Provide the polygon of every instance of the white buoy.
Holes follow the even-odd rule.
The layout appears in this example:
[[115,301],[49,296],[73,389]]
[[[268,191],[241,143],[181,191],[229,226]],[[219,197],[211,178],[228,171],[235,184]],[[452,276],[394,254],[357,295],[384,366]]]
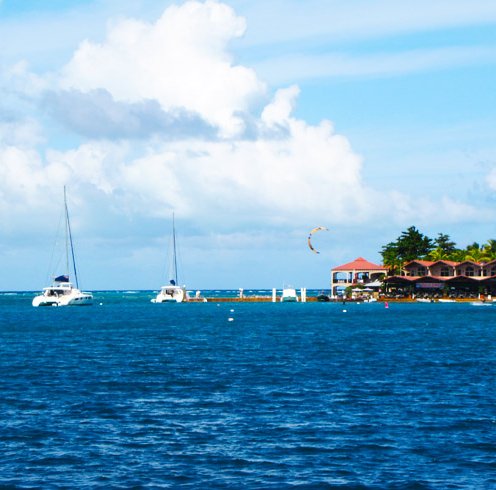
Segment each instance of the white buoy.
[[345,309],[342,310],[344,314],[345,313],[348,311]]
[[234,312],[234,309],[230,309],[230,312]]
[[230,322],[234,321],[234,318],[233,317],[229,317],[228,320]]

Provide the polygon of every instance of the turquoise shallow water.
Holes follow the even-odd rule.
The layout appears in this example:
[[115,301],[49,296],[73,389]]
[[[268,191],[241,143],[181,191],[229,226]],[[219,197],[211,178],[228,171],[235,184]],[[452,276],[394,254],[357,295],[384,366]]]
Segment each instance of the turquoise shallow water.
[[0,445],[0,488],[324,488],[397,489],[496,488],[496,383],[496,306],[476,307],[466,304],[391,304],[387,310],[382,304],[338,304],[224,303],[151,305],[152,292],[95,292],[96,306],[83,308],[31,308],[32,293],[0,295]]

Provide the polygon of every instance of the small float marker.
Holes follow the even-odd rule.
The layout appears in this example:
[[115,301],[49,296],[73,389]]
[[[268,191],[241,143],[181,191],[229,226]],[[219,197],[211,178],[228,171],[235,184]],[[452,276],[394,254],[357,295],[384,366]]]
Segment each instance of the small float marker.
[[385,302],[384,306],[386,307],[384,308],[389,308],[389,306],[388,302]]
[[233,317],[229,317],[228,320],[230,322],[234,321],[234,318]]
[[343,309],[342,312],[345,313],[348,311],[345,309]]

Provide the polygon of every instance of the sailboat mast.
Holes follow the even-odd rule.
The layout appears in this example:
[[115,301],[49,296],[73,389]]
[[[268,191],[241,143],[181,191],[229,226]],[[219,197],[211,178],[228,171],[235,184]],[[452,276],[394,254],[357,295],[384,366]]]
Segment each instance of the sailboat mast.
[[70,248],[74,273],[76,288],[80,289],[79,288],[77,270],[75,260],[75,255],[74,250],[71,230],[67,203],[66,194],[66,186],[64,186],[64,202],[66,221],[66,254],[67,270],[69,270],[68,262],[69,260],[69,245]]
[[65,272],[68,278],[69,276],[70,278],[69,259],[69,223],[68,210],[66,196],[66,186],[64,185],[64,203],[65,225],[65,255],[66,263]]
[[175,224],[174,213],[174,211],[172,216],[173,228],[173,258],[174,264],[173,262],[174,272],[174,278],[176,285],[178,285],[177,268],[176,244]]

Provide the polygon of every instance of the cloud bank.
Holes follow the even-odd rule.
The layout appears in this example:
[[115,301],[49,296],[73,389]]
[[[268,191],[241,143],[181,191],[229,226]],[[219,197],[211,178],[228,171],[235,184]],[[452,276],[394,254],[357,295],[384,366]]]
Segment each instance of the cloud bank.
[[210,223],[213,216],[231,216],[229,227],[260,220],[260,226],[304,220],[307,214],[326,214],[331,207],[338,217],[348,208],[357,219],[367,213],[367,192],[360,178],[361,158],[355,154],[346,138],[335,133],[330,122],[310,125],[292,115],[299,91],[297,87],[279,89],[271,98],[265,85],[251,69],[234,64],[229,53],[229,43],[245,31],[245,23],[230,7],[214,1],[192,2],[168,8],[155,23],[147,23],[131,19],[117,21],[110,26],[105,40],[99,44],[84,40],[67,64],[56,73],[46,74],[42,81],[23,66],[17,69],[16,76],[25,80],[25,93],[39,98],[42,110],[67,132],[72,132],[81,142],[66,150],[47,147],[39,153],[34,145],[25,149],[12,137],[2,145],[4,183],[10,191],[3,193],[4,209],[11,198],[26,205],[46,206],[53,196],[53,189],[68,183],[81,191],[90,187],[107,206],[119,201],[118,208],[133,213],[169,216],[172,209],[186,217],[200,217]]
[[443,199],[434,204],[397,193],[368,188],[362,177],[362,158],[353,149],[345,136],[336,133],[330,120],[312,125],[294,115],[300,89],[292,85],[271,91],[252,69],[235,63],[228,46],[246,32],[245,22],[227,5],[209,0],[168,7],[154,23],[127,18],[111,22],[103,42],[83,41],[66,64],[49,73],[32,73],[24,63],[17,64],[1,82],[21,101],[37,108],[36,116],[19,113],[0,121],[0,227],[4,233],[18,235],[25,230],[40,231],[58,210],[62,186],[69,185],[71,202],[78,210],[74,226],[97,240],[112,228],[116,239],[123,239],[132,220],[139,222],[142,234],[150,220],[169,218],[172,210],[211,242],[211,233],[228,236],[247,237],[246,248],[253,237],[268,229],[292,230],[320,225],[369,223],[378,220],[398,221],[477,217],[472,207]]

